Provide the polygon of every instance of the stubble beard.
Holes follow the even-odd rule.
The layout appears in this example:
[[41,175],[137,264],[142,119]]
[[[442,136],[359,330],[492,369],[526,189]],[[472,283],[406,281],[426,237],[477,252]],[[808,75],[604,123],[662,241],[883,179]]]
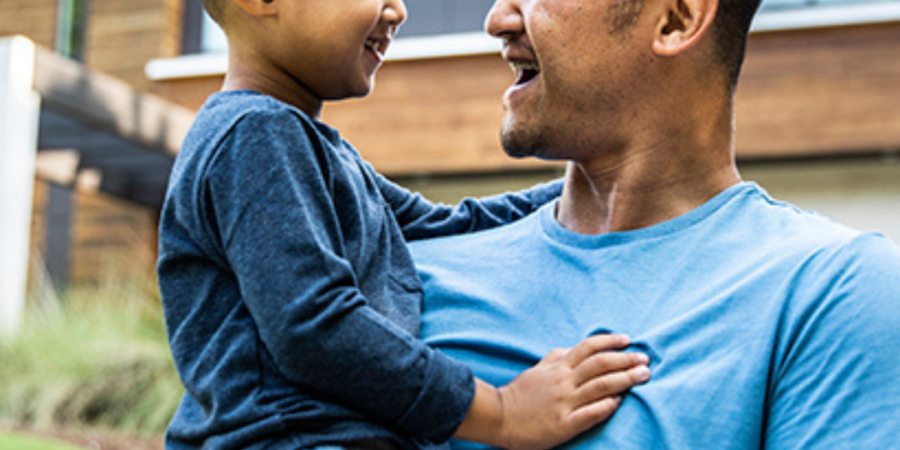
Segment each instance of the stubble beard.
[[548,148],[545,135],[534,125],[527,127],[521,124],[515,125],[507,116],[504,120],[501,130],[501,141],[502,147],[508,156],[518,159],[529,157],[535,157],[547,159],[549,155],[545,155]]
[[[510,119],[508,105],[504,105],[504,120],[501,129],[501,141],[502,147],[507,155],[517,159],[529,157],[535,157],[547,160],[554,160],[565,159],[560,155],[555,153],[554,144],[549,137],[554,133],[545,129],[546,124],[542,123],[542,119],[532,118],[532,123],[517,123]],[[627,38],[637,22],[643,8],[644,0],[617,0],[609,6],[610,17],[607,23],[607,33],[611,36],[623,39]],[[577,141],[578,136],[569,136]]]

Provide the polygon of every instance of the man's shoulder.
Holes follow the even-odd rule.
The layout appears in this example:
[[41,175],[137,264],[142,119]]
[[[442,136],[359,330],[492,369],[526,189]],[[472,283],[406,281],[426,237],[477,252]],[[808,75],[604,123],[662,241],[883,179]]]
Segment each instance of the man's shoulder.
[[[837,277],[856,272],[878,270],[877,267],[893,267],[900,271],[900,251],[895,243],[881,233],[857,229],[838,222],[818,212],[801,208],[789,203],[764,197],[763,210],[754,211],[749,222],[749,229],[742,230],[747,236],[766,245],[760,245],[773,259],[797,260],[799,273],[813,274],[819,278],[831,274]],[[900,289],[900,277],[895,277],[898,283],[894,283]]]
[[893,303],[900,306],[900,248],[884,235],[877,233],[860,233],[847,240],[835,245],[829,254],[826,263],[834,267],[841,283],[863,291],[878,292],[889,295]]
[[732,231],[744,234],[748,237],[766,243],[771,249],[776,250],[784,256],[795,252],[816,252],[844,247],[859,239],[864,239],[865,231],[859,230],[838,222],[814,210],[803,208],[792,203],[774,198],[759,186],[754,186],[753,195],[749,197],[750,201],[746,202],[742,211],[733,217],[741,217],[735,221],[727,218],[728,223],[736,226]]

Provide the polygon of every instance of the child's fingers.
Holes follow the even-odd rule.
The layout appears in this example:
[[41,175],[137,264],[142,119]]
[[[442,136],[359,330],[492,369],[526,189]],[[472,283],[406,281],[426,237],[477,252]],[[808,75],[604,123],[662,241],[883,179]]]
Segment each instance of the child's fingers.
[[568,351],[567,349],[560,348],[556,348],[548,352],[541,361],[541,363],[548,363],[552,364],[556,363],[560,361],[567,355]]
[[613,334],[603,334],[589,337],[580,342],[567,353],[563,359],[570,367],[576,367],[580,364],[587,358],[596,353],[611,350],[618,350],[627,347],[630,343],[630,339],[628,336]]
[[595,377],[609,373],[624,370],[641,365],[648,366],[650,361],[647,354],[636,352],[603,351],[592,355],[587,358],[574,368],[576,385],[580,385]]
[[569,424],[571,428],[579,433],[586,431],[597,424],[610,418],[620,405],[622,400],[621,396],[614,396],[604,398],[585,405],[574,410],[569,416]]
[[651,376],[648,366],[640,365],[623,371],[619,371],[596,377],[589,380],[579,387],[576,392],[579,408],[596,403],[605,398],[618,396],[622,393],[635,386],[647,382]]

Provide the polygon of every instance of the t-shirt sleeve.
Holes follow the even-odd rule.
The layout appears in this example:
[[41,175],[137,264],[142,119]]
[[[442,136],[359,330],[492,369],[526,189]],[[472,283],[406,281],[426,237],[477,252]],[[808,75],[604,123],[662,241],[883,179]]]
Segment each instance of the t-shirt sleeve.
[[316,140],[310,140],[311,125],[289,114],[258,114],[242,118],[220,150],[207,173],[207,206],[211,232],[218,234],[226,260],[238,280],[241,294],[259,331],[259,337],[286,378],[300,386],[384,422],[409,435],[436,442],[448,439],[465,416],[475,389],[470,369],[431,349],[373,309],[359,288],[342,243],[341,231],[330,190],[326,157]]
[[379,189],[392,210],[407,240],[412,240],[459,234],[488,229],[507,224],[530,214],[545,204],[559,197],[562,191],[563,182],[559,180],[540,184],[526,190],[486,197],[478,199],[468,198],[453,206],[432,203],[419,194],[412,192],[377,174]]
[[[793,324],[780,344],[784,350],[773,369],[764,447],[768,450],[826,450],[846,448],[873,449],[900,449],[900,295],[900,251],[884,237],[868,234],[856,238],[833,254],[824,256],[825,263],[810,261],[807,273],[816,280],[802,286],[815,286],[818,293],[810,301],[790,312],[785,321]],[[811,292],[798,284],[795,294],[798,298],[809,296]]]

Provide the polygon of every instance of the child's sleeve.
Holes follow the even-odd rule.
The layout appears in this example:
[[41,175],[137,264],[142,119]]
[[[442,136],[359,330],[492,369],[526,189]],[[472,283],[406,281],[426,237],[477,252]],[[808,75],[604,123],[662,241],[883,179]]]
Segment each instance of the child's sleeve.
[[376,175],[379,187],[385,199],[391,208],[406,238],[412,240],[466,233],[493,228],[518,220],[532,213],[545,204],[559,197],[562,191],[563,181],[559,180],[537,185],[529,189],[518,192],[502,194],[478,199],[466,198],[459,205],[451,206],[432,203],[419,194],[411,192],[380,175]]
[[258,329],[260,341],[285,377],[303,390],[365,414],[411,436],[436,442],[448,440],[465,416],[474,394],[474,380],[468,367],[433,350],[372,308],[357,284],[356,274],[345,255],[355,250],[346,248],[331,191],[325,152],[307,137],[309,125],[295,118],[275,115],[245,118],[209,170],[206,206],[210,232],[217,235],[227,264],[240,285],[240,295]]

